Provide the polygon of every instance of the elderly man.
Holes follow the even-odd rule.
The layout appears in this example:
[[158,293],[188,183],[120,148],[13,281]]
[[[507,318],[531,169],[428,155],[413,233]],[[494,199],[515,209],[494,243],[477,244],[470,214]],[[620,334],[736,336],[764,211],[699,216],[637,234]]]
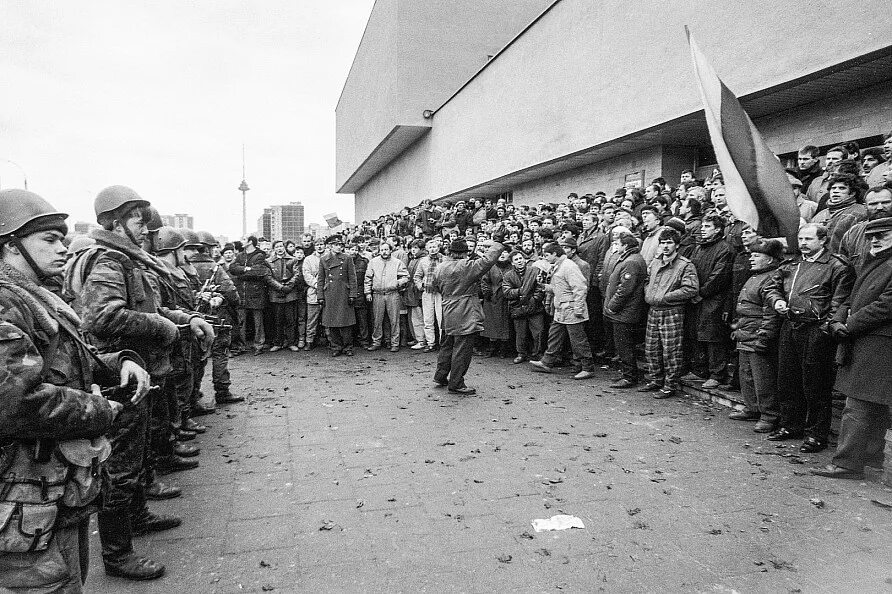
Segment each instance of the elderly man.
[[385,241],[380,247],[380,254],[369,261],[364,280],[364,291],[366,299],[372,306],[372,343],[366,350],[375,351],[381,348],[385,312],[389,321],[390,352],[398,352],[400,343],[400,291],[409,281],[406,265],[400,260],[392,256],[392,246]]
[[442,295],[445,339],[439,352],[434,381],[438,386],[448,386],[448,392],[463,395],[474,395],[476,390],[465,385],[464,377],[469,367],[477,334],[483,330],[483,315],[482,306],[478,297],[480,278],[495,265],[504,248],[501,242],[505,237],[505,229],[500,229],[493,234],[494,241],[484,256],[473,261],[468,260],[468,245],[464,239],[452,240],[449,256],[434,271],[432,285]]
[[892,217],[872,220],[866,225],[865,234],[870,240],[870,249],[855,281],[849,299],[837,311],[830,326],[833,334],[841,344],[836,389],[846,395],[837,451],[830,465],[812,470],[814,474],[831,478],[863,479],[864,466],[882,467],[884,459],[884,436],[890,425],[890,406],[892,402],[892,376],[889,372],[889,354],[892,348],[892,246]]
[[585,331],[585,323],[589,318],[586,300],[588,282],[577,264],[566,255],[564,248],[551,242],[544,249],[544,258],[551,267],[551,281],[543,286],[546,292],[550,297],[554,312],[552,322],[549,328],[547,349],[541,360],[530,360],[534,371],[552,373],[554,363],[558,360],[565,339],[569,339],[573,355],[579,361],[581,368],[573,378],[579,380],[594,377],[594,366],[592,354]]

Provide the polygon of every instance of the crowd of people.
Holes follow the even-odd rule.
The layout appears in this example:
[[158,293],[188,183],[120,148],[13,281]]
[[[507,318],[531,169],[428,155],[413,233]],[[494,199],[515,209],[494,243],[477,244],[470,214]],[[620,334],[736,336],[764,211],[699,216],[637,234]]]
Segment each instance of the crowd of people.
[[[828,447],[833,394],[847,398],[834,462],[812,472],[833,478],[860,478],[866,466],[881,467],[892,392],[892,177],[892,133],[880,149],[803,147],[788,177],[801,217],[796,246],[760,234],[731,213],[720,170],[701,181],[685,170],[674,187],[661,177],[642,188],[618,188],[614,193],[570,194],[564,202],[517,206],[504,199],[422,203],[317,241],[307,234],[297,242],[251,238],[220,246],[211,233],[166,227],[151,204],[125,185],[106,188],[94,200],[99,230],[69,241],[65,216],[40,196],[24,190],[0,191],[0,447],[0,588],[79,591],[87,573],[89,516],[97,512],[105,573],[133,580],[157,579],[165,567],[133,551],[133,536],[179,527],[181,518],[151,512],[147,501],[182,495],[158,477],[198,467],[199,449],[187,443],[207,429],[196,419],[244,399],[230,391],[229,359],[246,353],[303,352],[327,345],[331,356],[354,356],[356,348],[438,352],[434,384],[460,396],[476,393],[464,380],[473,355],[504,358],[533,372],[550,374],[568,368],[577,381],[593,378],[598,368],[618,371],[611,386],[659,399],[677,396],[684,381],[701,382],[704,389],[740,390],[745,407],[730,414],[773,441],[801,440],[801,452],[816,453]],[[213,405],[200,389],[210,359]]]

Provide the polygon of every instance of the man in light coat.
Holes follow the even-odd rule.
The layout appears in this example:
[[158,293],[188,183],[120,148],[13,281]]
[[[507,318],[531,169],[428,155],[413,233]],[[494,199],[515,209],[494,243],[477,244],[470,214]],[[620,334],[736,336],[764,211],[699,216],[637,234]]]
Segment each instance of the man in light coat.
[[383,337],[383,326],[385,312],[388,317],[390,328],[390,352],[399,352],[400,336],[400,313],[401,303],[399,291],[409,282],[408,270],[403,262],[392,255],[392,246],[385,241],[380,248],[380,254],[370,261],[365,274],[364,283],[364,291],[367,301],[371,303],[373,312],[372,335],[372,343],[366,350],[375,351],[381,348]]

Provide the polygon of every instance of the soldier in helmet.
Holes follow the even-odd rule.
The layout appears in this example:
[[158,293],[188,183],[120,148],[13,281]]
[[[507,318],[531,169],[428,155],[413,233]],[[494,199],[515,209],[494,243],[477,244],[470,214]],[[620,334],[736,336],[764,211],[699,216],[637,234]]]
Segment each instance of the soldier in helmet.
[[136,384],[130,405],[138,405],[150,387],[149,374],[140,367],[140,357],[130,350],[99,355],[86,344],[78,329],[81,321],[70,307],[41,285],[45,280],[62,274],[67,252],[61,241],[67,231],[65,217],[38,195],[23,190],[0,190],[0,377],[0,436],[4,465],[0,477],[0,502],[16,505],[16,516],[4,527],[30,526],[30,534],[4,531],[0,540],[0,591],[79,592],[86,579],[89,514],[95,513],[101,478],[76,499],[67,487],[46,485],[55,472],[63,478],[78,469],[63,456],[76,446],[102,460],[109,445],[103,436],[126,405],[106,399],[99,391],[99,386]]
[[238,294],[232,279],[224,268],[213,259],[209,252],[218,244],[212,233],[198,230],[197,234],[200,244],[188,246],[186,256],[196,271],[201,288],[198,297],[200,310],[219,317],[223,323],[218,329],[211,349],[212,369],[212,381],[215,393],[215,403],[222,405],[240,402],[245,398],[232,395],[230,388],[231,384],[228,363],[231,338],[231,331],[238,319],[230,314],[238,304]]
[[[196,337],[210,345],[214,330],[199,316],[163,307],[150,281],[148,270],[155,270],[160,276],[168,273],[141,249],[147,233],[149,203],[127,186],[113,186],[100,191],[95,201],[96,221],[103,227],[90,235],[97,241],[96,249],[84,252],[72,266],[66,279],[66,293],[75,296],[74,306],[83,319],[82,328],[102,351],[130,348],[143,358],[155,383],[160,383],[170,370],[169,351],[179,337],[178,325],[187,326]],[[149,403],[145,401],[127,408],[116,418],[109,435],[112,442],[112,454],[109,460],[111,484],[98,519],[106,574],[140,580],[160,577],[165,570],[162,565],[134,553],[132,545],[133,532],[144,533],[172,528],[181,524],[179,518],[154,514],[147,509],[144,482],[144,463],[148,434]],[[82,287],[74,286],[83,279]]]

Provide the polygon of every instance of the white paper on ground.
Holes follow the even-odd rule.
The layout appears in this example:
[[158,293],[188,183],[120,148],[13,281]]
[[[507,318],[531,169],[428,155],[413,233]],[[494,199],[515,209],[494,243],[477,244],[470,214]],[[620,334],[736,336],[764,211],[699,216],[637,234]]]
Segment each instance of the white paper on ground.
[[534,519],[531,524],[536,532],[564,530],[572,528],[585,529],[584,524],[580,518],[569,515],[556,515],[548,519]]

